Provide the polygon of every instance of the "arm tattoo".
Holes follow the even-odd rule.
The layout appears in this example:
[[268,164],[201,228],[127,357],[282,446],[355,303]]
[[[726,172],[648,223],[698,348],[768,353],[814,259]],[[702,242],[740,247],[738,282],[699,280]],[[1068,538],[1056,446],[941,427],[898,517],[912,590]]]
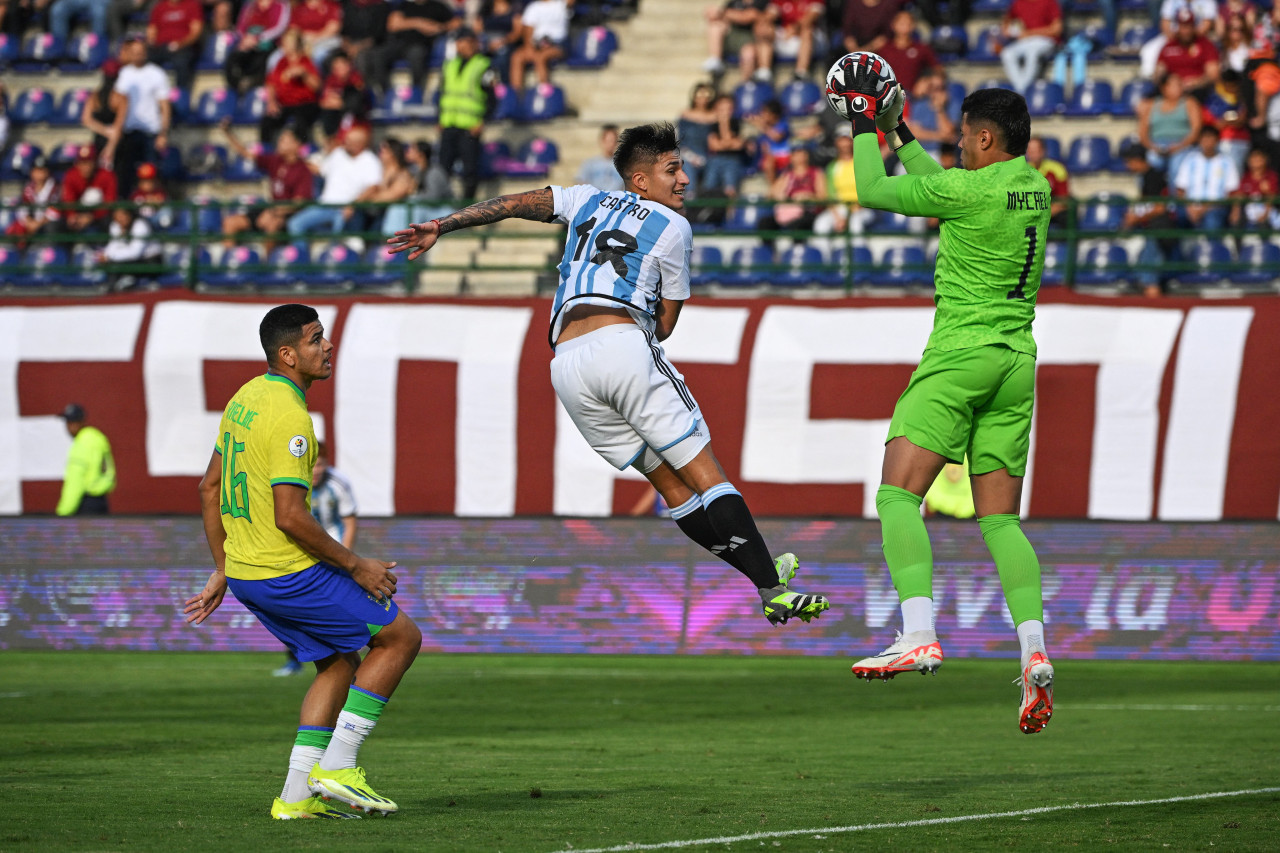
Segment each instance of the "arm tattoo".
[[541,222],[550,222],[555,214],[552,190],[547,188],[502,196],[476,203],[439,219],[438,226],[441,235],[464,228],[497,222],[511,217]]

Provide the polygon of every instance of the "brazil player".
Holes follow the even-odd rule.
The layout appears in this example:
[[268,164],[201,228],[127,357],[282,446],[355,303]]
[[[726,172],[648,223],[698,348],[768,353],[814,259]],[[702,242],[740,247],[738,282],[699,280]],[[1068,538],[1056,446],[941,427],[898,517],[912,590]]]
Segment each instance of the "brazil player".
[[[990,88],[973,92],[963,100],[960,145],[962,169],[944,170],[925,152],[901,119],[903,99],[896,83],[877,97],[878,57],[865,54],[845,71],[854,135],[856,181],[860,203],[868,207],[942,220],[935,272],[935,324],[920,363],[897,404],[891,421],[876,504],[882,525],[883,549],[900,601],[905,626],[895,644],[853,665],[857,677],[888,679],[903,671],[934,672],[944,657],[934,629],[931,546],[920,512],[922,498],[946,462],[961,463],[967,452],[977,521],[996,565],[1020,643],[1022,696],[1018,725],[1024,733],[1038,733],[1051,717],[1053,669],[1045,649],[1040,565],[1020,526],[1019,511],[1032,416],[1036,349],[1032,325],[1050,215],[1049,185],[1023,158],[1030,134],[1030,117],[1023,97],[1011,91]],[[908,173],[887,178],[877,139],[879,126]]]
[[[367,812],[394,813],[397,804],[373,791],[357,763],[357,752],[421,647],[421,632],[392,600],[397,588],[396,564],[359,556],[332,538],[310,513],[309,500],[317,444],[305,397],[312,382],[331,377],[333,349],[313,308],[294,304],[270,309],[260,324],[260,338],[267,357],[267,372],[243,385],[225,407],[211,460],[199,487],[205,531],[216,567],[203,590],[185,603],[189,622],[201,623],[218,608],[228,588],[300,661],[315,663],[316,676],[302,703],[300,721],[283,790],[270,809],[273,819],[358,817],[329,805],[330,799]],[[358,651],[367,644],[370,650],[362,662]]]
[[791,553],[773,560],[741,494],[729,482],[711,449],[709,431],[696,401],[660,345],[674,330],[683,302],[689,297],[691,229],[681,214],[687,183],[674,127],[667,123],[631,127],[622,132],[612,160],[624,183],[624,190],[608,192],[592,186],[552,187],[490,199],[400,232],[389,239],[392,252],[408,251],[411,261],[429,250],[441,236],[456,230],[512,217],[569,225],[550,322],[549,340],[556,354],[551,363],[552,383],[561,402],[588,443],[615,468],[635,467],[650,480],[684,534],[747,576],[758,589],[765,616],[776,625],[795,617],[807,622],[829,607],[826,597],[795,592],[786,583],[795,575],[796,559]]

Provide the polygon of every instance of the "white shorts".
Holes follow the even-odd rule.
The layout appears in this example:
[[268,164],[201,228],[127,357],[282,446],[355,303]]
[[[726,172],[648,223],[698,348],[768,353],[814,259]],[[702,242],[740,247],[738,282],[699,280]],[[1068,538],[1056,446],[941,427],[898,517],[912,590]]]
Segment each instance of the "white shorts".
[[666,357],[659,343],[637,325],[613,324],[558,345],[551,366],[551,382],[564,408],[590,446],[619,471],[633,465],[644,474],[653,471],[664,460],[677,470],[690,462],[711,440],[699,408],[682,377]]

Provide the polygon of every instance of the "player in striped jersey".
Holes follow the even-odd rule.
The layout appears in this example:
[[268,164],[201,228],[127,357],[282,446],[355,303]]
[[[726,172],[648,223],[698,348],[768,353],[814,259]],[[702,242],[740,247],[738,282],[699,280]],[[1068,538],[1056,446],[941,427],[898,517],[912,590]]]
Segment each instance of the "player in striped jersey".
[[661,345],[675,327],[683,302],[689,297],[691,229],[681,214],[687,182],[673,126],[660,123],[629,128],[621,133],[613,162],[624,182],[624,190],[607,192],[592,186],[550,187],[491,199],[397,233],[389,239],[392,252],[408,251],[410,261],[428,251],[444,233],[514,217],[569,225],[550,322],[549,341],[555,352],[550,371],[557,395],[587,442],[616,469],[634,467],[646,476],[671,508],[672,518],[691,539],[746,575],[757,586],[766,618],[778,625],[796,616],[807,622],[830,606],[825,596],[803,594],[787,587],[798,563],[791,553],[773,560],[741,494],[729,483],[710,446],[709,429],[681,374],[668,360]]

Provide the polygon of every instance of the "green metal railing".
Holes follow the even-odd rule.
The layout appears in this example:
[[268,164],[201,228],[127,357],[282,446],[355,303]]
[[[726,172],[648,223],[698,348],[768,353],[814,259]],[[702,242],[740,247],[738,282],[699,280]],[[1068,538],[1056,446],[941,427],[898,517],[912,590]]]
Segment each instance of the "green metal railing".
[[[391,293],[413,293],[421,269],[461,275],[477,272],[549,272],[556,261],[552,251],[543,262],[504,264],[499,257],[482,264],[437,262],[431,255],[413,264],[379,250],[388,236],[384,231],[314,232],[300,237],[244,231],[225,241],[219,226],[224,215],[261,204],[176,202],[154,206],[152,221],[166,226],[155,228],[150,241],[163,248],[160,259],[105,267],[93,254],[109,240],[105,233],[83,234],[43,229],[33,236],[0,235],[0,281],[12,292],[38,288],[81,293],[109,289],[111,282],[127,277],[136,283],[195,289],[360,289],[374,286]],[[813,284],[853,294],[879,288],[874,277],[891,268],[904,288],[931,289],[933,258],[891,266],[865,262],[867,241],[879,239],[917,245],[937,232],[919,230],[923,220],[912,220],[911,229],[870,227],[860,233],[843,232],[819,235],[810,230],[762,229],[748,210],[766,216],[773,202],[749,199],[689,201],[688,214],[695,224],[695,245],[724,238],[749,238],[757,245],[821,244],[826,249],[821,263],[789,264],[780,253],[770,263],[741,268],[729,254],[718,264],[695,263],[694,281],[735,285],[752,283]],[[1272,239],[1272,230],[1236,225],[1210,231],[1177,227],[1125,230],[1090,227],[1089,207],[1102,204],[1122,211],[1135,204],[1171,205],[1168,198],[1136,199],[1069,199],[1063,226],[1052,227],[1045,283],[1085,289],[1101,285],[1114,289],[1153,277],[1176,282],[1180,275],[1209,272],[1229,281],[1233,273],[1250,273],[1257,290],[1280,289],[1280,266],[1263,261],[1189,253],[1145,264],[1129,258],[1121,265],[1090,265],[1086,249],[1095,242],[1146,238],[1168,246],[1205,239],[1227,244]],[[481,242],[500,235],[502,240],[548,239],[555,231],[481,228],[452,233],[448,239]],[[365,245],[356,258],[324,264],[316,246],[345,242],[359,238]],[[109,211],[133,205],[120,203],[93,207],[63,206],[63,220],[71,210]],[[269,253],[267,247],[305,244],[308,251]],[[218,262],[218,252],[207,251],[220,244],[240,262]],[[391,204],[352,205],[375,214]],[[414,201],[411,207],[421,210],[450,204]],[[1234,207],[1244,202],[1234,199],[1207,204]],[[1280,207],[1280,198],[1264,202]]]

